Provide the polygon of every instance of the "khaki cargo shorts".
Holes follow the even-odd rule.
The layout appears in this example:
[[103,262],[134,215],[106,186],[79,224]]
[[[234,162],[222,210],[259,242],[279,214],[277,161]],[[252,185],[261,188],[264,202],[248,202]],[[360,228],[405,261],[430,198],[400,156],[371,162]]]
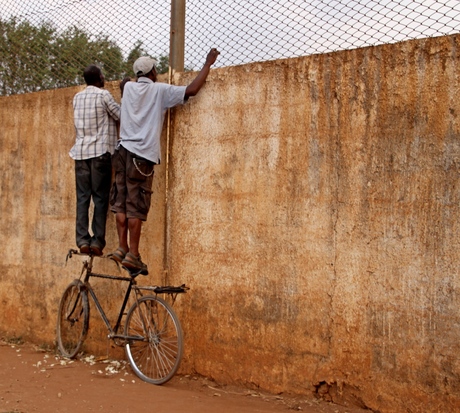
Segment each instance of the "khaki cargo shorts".
[[138,156],[130,152],[120,145],[114,154],[112,162],[115,172],[115,178],[111,190],[110,199],[111,211],[117,213],[125,213],[127,218],[137,218],[143,221],[147,220],[147,215],[150,208],[151,201],[154,163]]

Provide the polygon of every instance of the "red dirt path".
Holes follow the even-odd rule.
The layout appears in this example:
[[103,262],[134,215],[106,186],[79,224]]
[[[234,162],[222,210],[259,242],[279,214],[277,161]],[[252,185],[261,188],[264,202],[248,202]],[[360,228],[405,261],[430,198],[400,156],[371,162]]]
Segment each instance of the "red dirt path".
[[218,385],[202,377],[184,376],[177,376],[163,386],[157,386],[145,383],[136,377],[124,361],[96,360],[93,356],[85,357],[78,361],[71,361],[57,357],[53,352],[47,352],[26,344],[17,345],[0,341],[0,413],[30,413],[34,412],[55,413],[109,412],[114,413],[134,412],[177,413],[268,413],[298,411],[309,413],[363,413],[362,409],[352,409],[312,399],[271,395],[245,389]]

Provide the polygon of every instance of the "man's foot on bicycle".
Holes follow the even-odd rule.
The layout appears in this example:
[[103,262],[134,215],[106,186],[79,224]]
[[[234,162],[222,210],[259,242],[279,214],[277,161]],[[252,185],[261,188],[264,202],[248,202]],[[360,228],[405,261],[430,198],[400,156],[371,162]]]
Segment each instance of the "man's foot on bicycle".
[[102,248],[97,245],[93,244],[90,246],[91,252],[91,254],[95,256],[102,256],[103,254],[103,248]]
[[109,254],[108,253],[108,257],[115,261],[119,263],[122,263],[127,253],[126,252],[122,247],[118,247],[115,251]]
[[84,244],[78,247],[80,255],[81,254],[83,254],[93,256],[102,256],[103,254],[103,249],[98,246],[94,245]]
[[131,253],[129,251],[121,263],[123,267],[127,268],[130,273],[132,276],[140,274],[144,275],[148,275],[148,269],[146,264],[142,262],[140,254],[138,257],[137,257]]
[[78,247],[81,254],[88,254],[88,256],[91,252],[91,249],[89,244],[84,244]]

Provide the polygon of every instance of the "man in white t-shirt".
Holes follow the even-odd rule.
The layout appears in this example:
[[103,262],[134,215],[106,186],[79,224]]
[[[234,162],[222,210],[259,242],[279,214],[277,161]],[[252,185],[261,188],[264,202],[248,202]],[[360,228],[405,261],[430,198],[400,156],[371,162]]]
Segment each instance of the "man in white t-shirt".
[[160,139],[166,110],[180,104],[184,104],[190,96],[195,96],[203,86],[211,68],[220,53],[215,49],[211,49],[207,56],[205,64],[194,80],[187,86],[175,86],[157,82],[156,61],[148,57],[141,57],[134,62],[133,69],[138,79],[137,82],[128,82],[124,85],[121,112],[120,142],[113,160],[115,172],[115,179],[111,195],[111,209],[116,215],[116,220],[119,243],[119,247],[111,254],[112,258],[126,267],[133,273],[148,275],[147,265],[142,262],[139,252],[139,244],[141,233],[142,222],[146,220],[150,205],[154,169],[154,165],[160,163],[161,156],[160,147]]

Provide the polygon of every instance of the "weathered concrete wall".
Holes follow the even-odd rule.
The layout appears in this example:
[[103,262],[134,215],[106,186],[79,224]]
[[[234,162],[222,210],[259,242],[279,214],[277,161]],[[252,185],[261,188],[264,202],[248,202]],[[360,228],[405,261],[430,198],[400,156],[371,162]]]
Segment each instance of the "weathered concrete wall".
[[[4,253],[0,263],[0,331],[11,337],[21,337],[41,343],[52,343],[54,339],[57,308],[63,289],[80,274],[82,259],[76,256],[66,263],[66,256],[69,248],[75,248],[75,190],[74,161],[67,155],[75,140],[73,121],[72,98],[82,87],[64,89],[0,98],[0,197],[2,216],[0,231]],[[159,284],[163,275],[164,226],[165,210],[164,168],[161,164],[155,169],[154,192],[148,226],[141,242],[143,255],[152,273],[159,276],[154,282]],[[87,348],[93,351],[107,351],[107,331],[97,313],[93,310]],[[122,293],[121,286],[108,281],[96,280],[96,287],[102,299],[115,304],[108,314],[114,320],[118,312]],[[114,216],[109,212],[106,253],[118,246]],[[116,274],[120,271],[112,261],[96,258],[94,271]],[[106,85],[118,102],[120,98],[117,83]]]
[[[459,57],[460,35],[216,70],[212,71],[205,89],[187,105],[174,111],[168,185],[167,244],[167,276],[163,274],[163,235],[165,163],[156,171],[156,208],[144,229],[142,252],[152,271],[149,282],[187,283],[192,289],[175,304],[185,330],[186,352],[181,372],[194,371],[227,382],[237,382],[278,392],[317,393],[338,402],[358,404],[380,412],[440,412],[460,410],[459,316],[458,239],[460,146]],[[0,331],[46,342],[52,342],[58,295],[79,267],[73,262],[64,267],[64,256],[73,243],[74,198],[73,165],[67,153],[73,139],[70,101],[77,88],[0,99],[2,240],[5,247],[0,271]],[[109,248],[116,245],[114,222],[110,216]],[[87,340],[106,346],[102,329]],[[194,74],[184,74],[174,79],[181,84],[188,83]],[[120,293],[104,286],[108,298]],[[114,269],[99,260],[102,269]]]

